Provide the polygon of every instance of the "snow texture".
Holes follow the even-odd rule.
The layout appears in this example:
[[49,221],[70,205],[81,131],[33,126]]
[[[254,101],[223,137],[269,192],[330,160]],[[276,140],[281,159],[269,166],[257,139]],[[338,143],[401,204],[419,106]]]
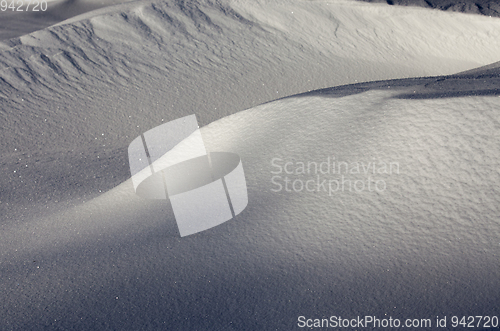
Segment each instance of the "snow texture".
[[[427,318],[500,314],[500,189],[500,119],[499,20],[488,17],[350,1],[137,1],[90,11],[36,32],[4,40],[0,47],[0,122],[1,131],[0,228],[0,330],[72,329],[79,330],[297,330],[297,317],[320,318],[374,315],[380,318]],[[164,201],[145,200],[134,194],[126,150],[133,139],[157,125],[195,113],[208,152],[234,152],[241,157],[248,188],[248,207],[233,220],[192,236],[180,238],[171,206]],[[349,163],[347,173],[320,172],[313,165],[332,161]],[[342,179],[349,180],[351,190],[331,191],[328,182]],[[397,164],[391,173],[380,171],[382,165]],[[296,184],[286,191],[284,177]],[[312,162],[309,170],[300,166]]]
[[496,0],[463,0],[459,1],[449,0],[361,0],[372,3],[385,3],[391,5],[418,6],[426,8],[438,9],[442,10],[476,14],[480,14],[488,16],[500,17],[500,3]]

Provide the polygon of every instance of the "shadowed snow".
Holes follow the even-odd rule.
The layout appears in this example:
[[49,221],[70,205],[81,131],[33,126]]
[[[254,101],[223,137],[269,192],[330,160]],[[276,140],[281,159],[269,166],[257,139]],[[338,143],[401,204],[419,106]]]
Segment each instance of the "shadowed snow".
[[[318,318],[374,315],[380,318],[432,318],[437,316],[498,315],[500,235],[499,119],[500,93],[498,87],[499,21],[491,18],[404,7],[377,6],[353,1],[324,2],[234,1],[157,1],[132,3],[91,12],[43,30],[5,41],[0,47],[0,105],[1,149],[0,210],[0,297],[2,301],[0,329],[51,329],[294,330],[299,316]],[[201,132],[208,152],[234,152],[241,157],[248,188],[248,207],[234,219],[204,232],[180,239],[171,206],[165,201],[147,201],[135,195],[130,176],[126,148],[135,137],[162,123],[194,113],[202,125]],[[300,162],[334,162],[360,163],[359,172],[337,173],[300,170]],[[373,165],[397,163],[397,171],[389,173],[371,171]],[[333,191],[329,188],[345,176],[351,190]],[[358,181],[364,182],[362,191],[352,187]]]

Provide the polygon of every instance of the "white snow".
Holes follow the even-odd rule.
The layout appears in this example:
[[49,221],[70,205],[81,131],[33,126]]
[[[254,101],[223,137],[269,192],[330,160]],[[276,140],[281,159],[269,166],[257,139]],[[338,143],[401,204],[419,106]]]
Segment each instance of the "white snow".
[[[375,315],[381,318],[427,318],[498,314],[500,284],[499,133],[500,80],[498,66],[500,20],[486,17],[347,1],[261,1],[134,2],[100,9],[16,39],[5,40],[0,47],[1,160],[0,205],[1,328],[151,329],[256,330],[297,328],[297,317],[320,318]],[[145,201],[134,194],[126,152],[129,143],[140,134],[160,124],[192,113],[196,113],[207,150],[234,152],[241,156],[248,186],[249,206],[237,218],[212,229],[186,238],[179,238],[172,210],[166,201]],[[297,162],[324,162],[328,160],[360,164],[361,173],[279,173],[276,164],[297,170]],[[383,190],[330,192],[321,181],[347,180],[386,184]],[[398,163],[398,171],[390,174],[363,172],[363,166]],[[275,192],[286,176],[292,181],[291,191]]]

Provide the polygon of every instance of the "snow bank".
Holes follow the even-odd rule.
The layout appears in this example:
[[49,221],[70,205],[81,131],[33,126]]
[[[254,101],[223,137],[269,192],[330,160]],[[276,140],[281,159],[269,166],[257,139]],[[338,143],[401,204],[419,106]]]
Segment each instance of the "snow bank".
[[[1,149],[9,176],[2,179],[2,186],[9,188],[5,201],[31,204],[43,187],[49,187],[50,201],[68,200],[65,187],[78,185],[78,195],[89,197],[111,188],[127,178],[128,172],[124,151],[131,138],[159,124],[195,112],[201,126],[246,108],[289,95],[349,83],[402,77],[447,74],[469,69],[498,60],[499,21],[482,17],[428,11],[412,8],[384,8],[356,2],[294,2],[285,4],[278,2],[225,2],[191,1],[178,3],[168,2],[131,3],[107,9],[107,13],[46,29],[6,42],[0,53],[0,102],[3,110]],[[40,187],[39,174],[50,167],[60,168],[60,175],[46,174],[47,182]],[[72,179],[60,181],[58,177]]]
[[[498,61],[498,20],[410,8],[384,8],[356,2],[204,2],[190,1],[128,4],[98,16],[78,19],[4,43],[0,52],[1,157],[1,186],[0,283],[2,329],[173,329],[234,330],[295,329],[299,315],[318,319],[334,315],[353,318],[365,315],[400,318],[498,314],[499,300],[499,209],[498,68],[494,65],[452,76],[399,79],[403,77],[450,74]],[[179,239],[171,207],[163,201],[145,201],[134,195],[125,150],[132,139],[158,124],[192,113],[197,115],[207,150],[235,152],[243,159],[250,204],[236,219],[196,235]],[[349,172],[332,172],[331,162],[348,164]],[[389,164],[389,172],[379,170]]]

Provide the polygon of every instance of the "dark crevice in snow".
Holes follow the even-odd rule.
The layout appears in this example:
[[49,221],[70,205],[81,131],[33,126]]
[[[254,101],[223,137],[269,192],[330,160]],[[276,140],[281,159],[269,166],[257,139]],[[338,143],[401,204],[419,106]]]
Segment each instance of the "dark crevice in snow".
[[496,69],[485,69],[483,74],[479,71],[475,71],[474,75],[465,73],[454,75],[435,77],[402,79],[371,82],[347,85],[321,89],[304,93],[289,97],[302,97],[317,96],[338,98],[346,96],[365,92],[371,90],[388,90],[395,91],[394,98],[405,99],[423,99],[446,98],[454,98],[472,96],[500,96],[500,70]]

